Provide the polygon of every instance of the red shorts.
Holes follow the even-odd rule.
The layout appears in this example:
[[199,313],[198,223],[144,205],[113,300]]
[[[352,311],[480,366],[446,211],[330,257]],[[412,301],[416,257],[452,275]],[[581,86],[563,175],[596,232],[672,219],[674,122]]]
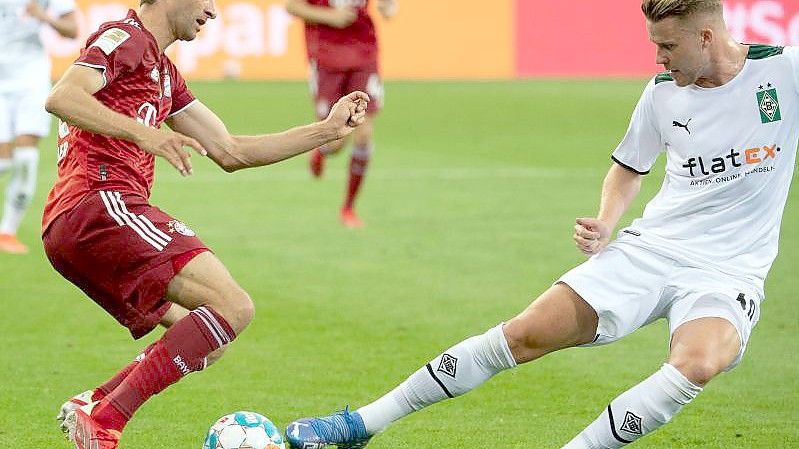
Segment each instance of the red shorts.
[[374,114],[382,108],[384,95],[382,82],[376,68],[367,68],[343,71],[339,70],[331,70],[318,67],[315,61],[311,61],[310,68],[309,85],[314,99],[317,116],[320,120],[326,118],[332,106],[339,98],[355,90],[359,90],[368,94],[371,100],[368,106],[367,113]]
[[209,250],[184,223],[176,220],[139,196],[109,191],[87,193],[77,206],[55,219],[43,234],[44,249],[53,267],[63,276],[82,290],[99,305],[130,331],[134,338],[140,338],[155,328],[171,305],[165,297],[167,287],[172,278],[196,255]]

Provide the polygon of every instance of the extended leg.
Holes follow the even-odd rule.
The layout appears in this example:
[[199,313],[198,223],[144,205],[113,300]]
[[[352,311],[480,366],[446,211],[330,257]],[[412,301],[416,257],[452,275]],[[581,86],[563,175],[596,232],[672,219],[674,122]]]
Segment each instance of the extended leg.
[[373,143],[373,116],[367,116],[366,121],[353,132],[353,148],[349,166],[349,177],[345,196],[345,200],[341,210],[341,219],[343,224],[348,227],[355,228],[363,226],[362,222],[355,213],[354,208],[355,202],[361,188],[369,163],[374,148]]
[[667,363],[651,376],[613,400],[597,419],[562,449],[601,449],[620,448],[657,429],[671,420],[684,406],[692,401],[709,381],[729,366],[736,358],[741,348],[741,341],[735,328],[729,321],[721,318],[701,318],[686,323],[677,328],[673,336],[670,356]]
[[20,223],[32,200],[35,190],[37,178],[39,155],[37,147],[39,138],[31,135],[26,135],[17,137],[11,160],[13,175],[5,190],[5,199],[2,220],[0,220],[0,250],[12,253],[28,253],[28,248],[17,240],[16,236]]
[[593,309],[570,288],[563,284],[557,284],[543,294],[523,312],[505,324],[496,326],[483,334],[469,338],[448,349],[420,368],[397,387],[382,397],[352,413],[346,411],[323,418],[301,419],[290,424],[286,431],[287,438],[293,448],[314,447],[336,444],[340,447],[361,447],[375,433],[383,429],[395,420],[440,401],[461,395],[477,387],[501,371],[514,367],[519,363],[530,361],[556,350],[592,341],[597,327],[597,316]]
[[180,319],[179,312],[167,318],[177,319],[117,387],[98,403],[79,408],[75,414],[75,431],[72,437],[79,449],[92,449],[89,445],[94,441],[98,441],[102,449],[113,449],[117,446],[121,431],[138,408],[148,399],[190,373],[204,368],[210,355],[232,341],[250,322],[254,313],[252,301],[233,279],[218,259],[208,251],[193,258],[170,282],[167,291],[167,298],[190,312]]

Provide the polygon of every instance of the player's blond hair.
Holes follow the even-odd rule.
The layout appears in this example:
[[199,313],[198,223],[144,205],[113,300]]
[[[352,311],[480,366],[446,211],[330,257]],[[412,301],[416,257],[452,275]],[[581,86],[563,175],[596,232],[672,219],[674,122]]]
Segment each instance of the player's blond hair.
[[669,17],[683,18],[698,13],[721,13],[722,9],[721,0],[642,0],[641,9],[648,20],[652,22],[657,22]]

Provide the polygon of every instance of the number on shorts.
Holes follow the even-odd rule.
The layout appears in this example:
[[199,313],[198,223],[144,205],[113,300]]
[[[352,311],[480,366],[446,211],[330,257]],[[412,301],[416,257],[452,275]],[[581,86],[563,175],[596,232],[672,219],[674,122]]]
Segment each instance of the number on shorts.
[[749,310],[747,313],[748,318],[749,317],[751,323],[755,315],[756,304],[754,300],[750,299],[749,302]]
[[755,315],[756,309],[756,303],[753,299],[749,299],[748,306],[748,312],[747,309],[747,302],[744,293],[740,293],[736,299],[740,304],[742,308],[746,313],[750,321],[752,321]]

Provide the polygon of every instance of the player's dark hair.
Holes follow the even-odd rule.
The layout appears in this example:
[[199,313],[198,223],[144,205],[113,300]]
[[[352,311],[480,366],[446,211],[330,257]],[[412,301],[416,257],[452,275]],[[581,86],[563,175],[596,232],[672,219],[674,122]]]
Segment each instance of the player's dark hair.
[[669,17],[676,17],[681,18],[689,16],[696,13],[721,12],[722,6],[720,0],[642,0],[641,8],[646,18],[652,22],[657,22]]
[[140,0],[140,6],[146,4],[151,4],[155,3],[156,0]]

